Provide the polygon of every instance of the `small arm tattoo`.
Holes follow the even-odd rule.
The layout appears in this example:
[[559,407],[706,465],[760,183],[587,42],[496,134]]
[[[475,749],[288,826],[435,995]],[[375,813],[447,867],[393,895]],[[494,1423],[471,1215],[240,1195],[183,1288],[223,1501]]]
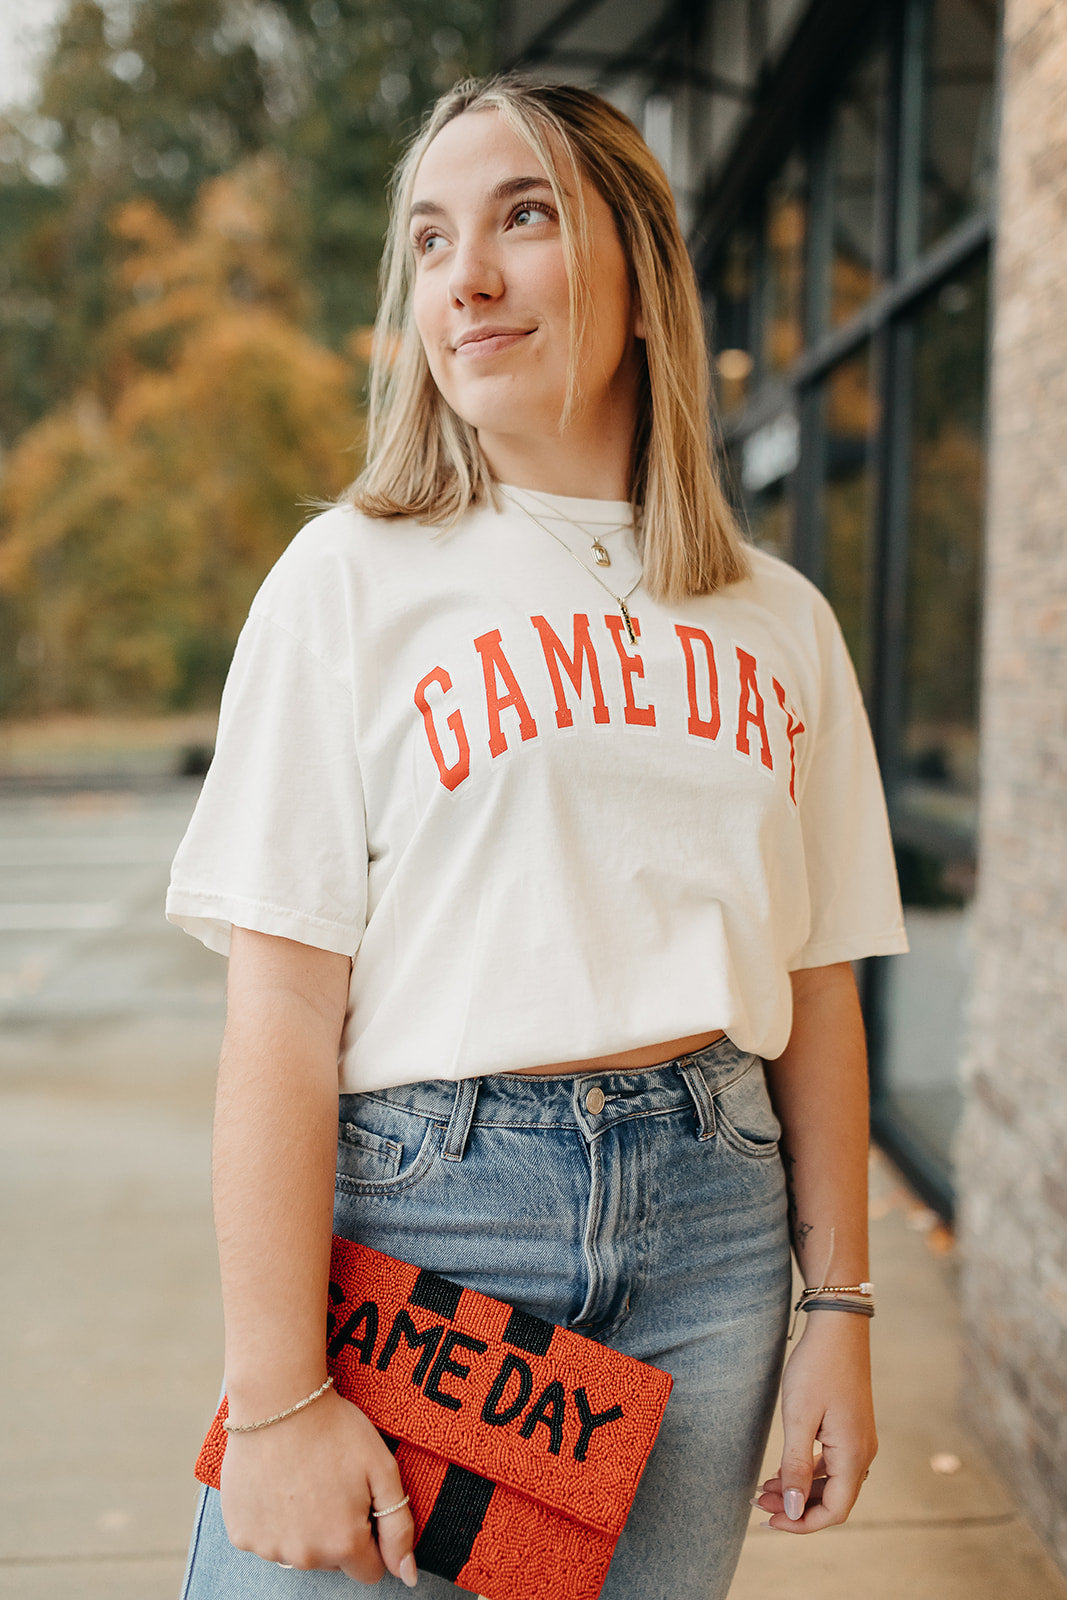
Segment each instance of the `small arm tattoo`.
[[813,1225],[799,1219],[794,1180],[796,1158],[782,1146],[780,1152],[784,1168],[787,1194],[787,1220],[791,1238],[798,1257],[802,1254],[809,1236],[813,1230]]

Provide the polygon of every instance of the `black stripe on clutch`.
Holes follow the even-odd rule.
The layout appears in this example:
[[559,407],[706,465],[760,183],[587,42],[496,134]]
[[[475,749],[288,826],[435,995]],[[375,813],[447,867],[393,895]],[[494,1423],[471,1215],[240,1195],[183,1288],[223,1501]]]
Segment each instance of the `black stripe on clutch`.
[[439,1492],[414,1552],[417,1567],[454,1581],[470,1557],[476,1539],[481,1530],[495,1487],[493,1482],[455,1464],[450,1464]]
[[503,1336],[504,1341],[531,1354],[542,1356],[546,1355],[555,1329],[554,1325],[538,1317],[513,1308],[510,1314]]
[[420,1270],[408,1300],[409,1304],[425,1309],[450,1320],[454,1318],[462,1292],[462,1287],[427,1270]]

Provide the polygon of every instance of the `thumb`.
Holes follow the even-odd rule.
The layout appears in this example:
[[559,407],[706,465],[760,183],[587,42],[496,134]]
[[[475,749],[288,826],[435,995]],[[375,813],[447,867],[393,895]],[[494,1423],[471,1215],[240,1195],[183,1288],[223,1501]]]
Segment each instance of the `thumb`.
[[785,1515],[791,1523],[800,1521],[804,1514],[813,1479],[813,1449],[815,1438],[815,1427],[809,1422],[797,1420],[786,1420],[784,1426],[784,1443],[780,1470],[781,1490]]
[[409,1587],[414,1587],[417,1581],[417,1572],[413,1553],[414,1539],[414,1522],[395,1463],[390,1460],[391,1471],[387,1470],[372,1479],[372,1509],[380,1513],[372,1518],[381,1557],[387,1569]]

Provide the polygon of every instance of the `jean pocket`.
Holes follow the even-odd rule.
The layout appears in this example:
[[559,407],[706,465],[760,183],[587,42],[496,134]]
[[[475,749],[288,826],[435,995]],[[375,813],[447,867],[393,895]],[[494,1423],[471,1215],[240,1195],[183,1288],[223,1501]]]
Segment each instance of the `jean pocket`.
[[773,1109],[768,1091],[762,1061],[756,1057],[745,1072],[721,1088],[713,1095],[717,1130],[726,1142],[745,1154],[758,1157],[770,1157],[776,1154],[782,1129]]
[[358,1182],[379,1182],[391,1180],[399,1174],[403,1157],[403,1145],[391,1139],[385,1138],[361,1127],[357,1123],[345,1121],[339,1125],[337,1173]]
[[409,1186],[419,1180],[432,1166],[442,1134],[441,1125],[418,1114],[389,1105],[368,1095],[341,1095],[339,1114],[336,1187],[345,1192],[389,1192]]

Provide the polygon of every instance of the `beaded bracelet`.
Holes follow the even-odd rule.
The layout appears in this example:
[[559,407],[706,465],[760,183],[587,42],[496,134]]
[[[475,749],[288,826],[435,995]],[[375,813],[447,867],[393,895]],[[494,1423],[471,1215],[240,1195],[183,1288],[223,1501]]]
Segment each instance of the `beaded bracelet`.
[[795,1330],[797,1314],[802,1311],[806,1313],[814,1309],[826,1309],[851,1312],[873,1318],[876,1311],[873,1298],[874,1284],[867,1280],[855,1285],[822,1285],[804,1289],[793,1308],[793,1319],[789,1334],[790,1340]]
[[845,1286],[839,1285],[825,1285],[803,1289],[801,1296],[801,1300],[816,1296],[830,1294],[839,1295],[846,1294],[872,1297],[874,1293],[874,1284],[867,1281],[854,1285]]
[[309,1395],[292,1406],[270,1417],[248,1424],[239,1425],[232,1422],[228,1418],[221,1423],[227,1433],[245,1433],[258,1430],[274,1424],[304,1409],[326,1393],[333,1383],[333,1377],[329,1376],[321,1386]]

